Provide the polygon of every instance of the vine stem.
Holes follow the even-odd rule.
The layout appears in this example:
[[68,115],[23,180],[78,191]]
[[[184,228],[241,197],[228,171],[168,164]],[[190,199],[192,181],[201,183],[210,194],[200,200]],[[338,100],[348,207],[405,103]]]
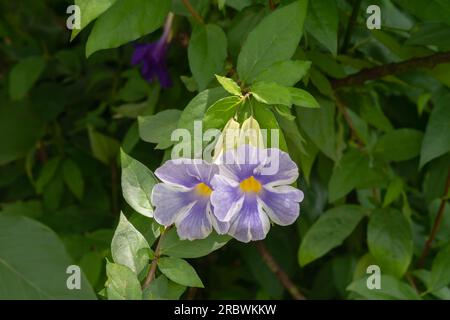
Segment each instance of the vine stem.
[[440,227],[443,217],[447,200],[447,196],[450,188],[450,168],[449,166],[447,178],[444,191],[444,194],[441,201],[437,216],[436,218],[430,234],[427,240],[421,256],[418,263],[418,267],[421,268],[424,266],[425,260],[431,248],[433,242]]
[[276,261],[267,248],[263,241],[256,241],[255,245],[258,252],[261,256],[263,260],[272,272],[274,273],[281,283],[288,291],[295,300],[305,300],[304,294],[301,294],[297,287],[294,284],[286,273],[280,266]]
[[330,80],[334,89],[351,86],[359,85],[369,80],[373,80],[381,78],[385,76],[397,74],[419,68],[426,68],[431,69],[440,64],[446,63],[450,62],[450,51],[442,52],[422,57],[418,57],[396,63],[390,63],[370,68],[365,68],[358,72],[343,78]]
[[360,11],[362,0],[356,0],[353,7],[350,18],[349,19],[346,31],[343,42],[341,51],[344,53],[347,51],[349,43],[350,43],[351,35],[357,19],[359,11]]
[[158,261],[160,256],[160,251],[162,240],[167,232],[171,227],[170,225],[169,227],[167,227],[162,231],[157,244],[154,254],[154,258],[151,263],[149,272],[142,286],[142,289],[148,288],[155,277],[156,270]]
[[198,21],[198,22],[202,24],[204,23],[203,19],[197,12],[193,7],[189,1],[190,0],[182,0],[184,5],[194,19]]

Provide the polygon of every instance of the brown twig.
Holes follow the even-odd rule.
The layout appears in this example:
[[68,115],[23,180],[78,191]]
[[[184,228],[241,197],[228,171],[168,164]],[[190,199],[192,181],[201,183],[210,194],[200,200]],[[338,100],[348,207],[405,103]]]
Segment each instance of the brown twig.
[[450,188],[450,168],[449,166],[447,178],[444,191],[444,194],[440,204],[439,210],[430,234],[427,240],[421,256],[418,263],[418,267],[421,268],[424,266],[425,260],[431,248],[433,242],[440,227],[443,217],[447,200],[447,196]]
[[276,9],[276,6],[274,2],[272,1],[274,0],[269,0],[268,3],[270,10],[273,11]]
[[349,127],[351,132],[351,134],[357,145],[359,149],[363,148],[365,144],[364,142],[357,132],[349,115],[347,111],[347,108],[340,98],[339,98],[337,94],[335,92],[335,102],[338,109],[340,111]]
[[154,252],[154,259],[152,260],[149,272],[142,286],[142,290],[148,287],[151,283],[155,277],[157,265],[160,255],[160,249],[163,237],[164,238],[165,233],[172,227],[170,226],[168,227],[167,227],[162,231],[157,244],[156,248]]
[[204,23],[203,19],[197,12],[193,7],[189,1],[190,0],[182,0],[184,5],[194,19],[196,19],[199,23],[203,24]]
[[343,87],[359,85],[367,81],[381,78],[390,75],[399,74],[411,70],[419,68],[426,68],[431,69],[435,67],[436,65],[450,62],[450,52],[442,52],[423,57],[414,58],[397,63],[391,63],[371,68],[366,68],[356,73],[340,79],[333,79],[331,82],[334,89],[337,89]]
[[305,298],[294,284],[289,277],[285,272],[279,265],[275,260],[268,250],[263,241],[256,241],[255,244],[257,250],[261,256],[263,260],[269,268],[277,277],[281,283],[288,291],[295,300],[305,300]]

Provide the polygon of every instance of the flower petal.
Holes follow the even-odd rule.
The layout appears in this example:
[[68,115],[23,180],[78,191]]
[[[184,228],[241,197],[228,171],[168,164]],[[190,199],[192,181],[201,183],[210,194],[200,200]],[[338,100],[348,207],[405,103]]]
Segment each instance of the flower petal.
[[302,191],[290,186],[278,186],[280,187],[269,188],[265,187],[263,193],[260,195],[258,200],[261,204],[264,211],[274,223],[284,226],[292,224],[298,217],[300,212],[300,207],[299,203],[302,201],[304,196]]
[[153,49],[154,45],[152,44],[136,44],[135,47],[131,60],[131,64],[136,65],[142,62],[151,50]]
[[265,149],[261,149],[250,145],[242,145],[235,149],[227,151],[221,158],[220,174],[239,182],[246,179],[251,176],[259,173],[260,168],[265,161],[267,157]]
[[154,185],[151,198],[152,202],[155,207],[154,216],[155,220],[162,225],[168,226],[174,223],[181,216],[190,210],[196,202],[195,198],[192,195],[192,190],[172,186],[162,183]]
[[257,179],[264,185],[277,186],[282,185],[286,185],[291,184],[296,181],[299,175],[298,168],[295,162],[291,160],[289,154],[278,149],[272,148],[267,150],[267,157],[266,161],[262,167],[259,175],[258,173]]
[[238,213],[242,206],[244,200],[244,196],[239,188],[239,184],[237,182],[220,175],[215,175],[211,182],[214,190],[211,195],[211,202],[214,208],[214,214],[220,222],[228,222]]
[[211,181],[213,177],[217,174],[219,170],[217,166],[218,165],[208,163],[205,161],[200,162],[202,163],[198,163],[198,161],[193,161],[191,165],[187,165],[186,170],[186,171],[189,175],[194,177],[198,179],[198,181],[200,181],[210,186],[211,186]]
[[176,160],[171,160],[167,161],[160,167],[155,171],[155,175],[161,180],[166,183],[183,187],[191,188],[203,181],[199,180],[199,178],[189,173],[190,167],[193,166],[191,159],[178,159]]
[[209,202],[204,200],[199,200],[186,212],[182,215],[178,217],[175,223],[179,237],[183,240],[184,239],[192,240],[199,239],[203,239],[207,237],[212,231],[212,219],[211,206]]
[[260,203],[258,203],[257,198],[253,196],[254,197],[246,197],[240,213],[234,218],[230,225],[229,234],[241,242],[246,242],[260,240],[265,238],[270,228],[270,223],[268,217],[263,211]]

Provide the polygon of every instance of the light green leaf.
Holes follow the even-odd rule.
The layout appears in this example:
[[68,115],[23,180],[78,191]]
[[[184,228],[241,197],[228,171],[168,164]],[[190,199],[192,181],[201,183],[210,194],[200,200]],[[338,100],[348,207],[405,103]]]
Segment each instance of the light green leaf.
[[384,198],[383,205],[383,207],[387,207],[401,195],[403,191],[403,182],[401,178],[397,177],[395,177],[390,183],[387,189],[386,194]]
[[148,264],[150,257],[145,255],[145,250],[141,249],[146,249],[151,250],[147,242],[140,232],[129,222],[125,216],[121,212],[119,223],[114,234],[111,245],[111,251],[114,262],[126,266],[138,275]]
[[43,56],[32,56],[24,59],[20,61],[13,67],[9,76],[9,93],[12,100],[18,100],[24,97],[25,95],[38,79],[45,67],[46,62]]
[[421,299],[415,290],[410,286],[406,283],[394,277],[387,275],[382,275],[380,280],[381,284],[381,289],[369,289],[367,285],[367,277],[357,280],[350,284],[347,288],[347,290],[355,292],[365,298],[371,300],[419,300]]
[[238,84],[232,79],[226,77],[218,76],[220,75],[215,75],[217,80],[222,86],[226,91],[234,95],[241,96],[242,94],[241,90]]
[[293,104],[300,107],[313,108],[320,108],[319,104],[313,96],[308,92],[302,89],[297,88],[293,87],[288,88],[288,89],[291,95],[291,100]]
[[422,144],[420,160],[420,168],[430,161],[450,151],[450,114],[449,110],[450,98],[450,93],[446,93],[438,98],[435,102],[434,108],[429,119]]
[[300,0],[276,10],[262,20],[249,34],[238,57],[237,70],[240,77],[244,82],[251,82],[260,73],[268,67],[278,62],[290,59],[294,53],[297,47],[303,33],[303,25],[307,10],[308,1],[304,0]]
[[97,299],[85,275],[81,272],[81,290],[68,290],[67,284],[71,274],[66,273],[67,268],[74,263],[68,254],[64,245],[53,231],[42,224],[24,216],[0,213],[0,277],[1,281],[0,292],[0,299],[21,299],[48,299],[52,300],[65,299]]
[[62,165],[62,170],[63,178],[65,183],[69,189],[78,199],[82,199],[84,191],[84,182],[81,170],[75,162],[67,158]]
[[104,49],[115,48],[141,37],[158,29],[164,22],[165,18],[169,12],[171,5],[171,1],[149,0],[117,0],[95,23],[86,45],[86,56],[88,57],[95,52]]
[[179,119],[181,115],[181,111],[174,109],[168,109],[151,116],[138,117],[139,129],[139,135],[141,139],[147,142],[153,143],[157,143],[156,149],[166,149],[175,143],[171,139],[171,135],[173,131],[177,128],[177,124]]
[[[287,146],[285,138],[274,113],[265,105],[259,102],[254,99],[250,99],[251,103],[253,107],[254,117],[258,122],[261,129],[266,129],[267,135],[266,148],[278,148],[283,151],[287,152]],[[272,129],[277,130],[279,134],[279,139],[277,140],[275,135],[272,135]]]
[[315,0],[310,2],[305,23],[306,30],[311,34],[334,55],[336,55],[337,51],[339,15],[338,9],[336,1],[322,0]]
[[142,300],[142,292],[141,287],[136,275],[132,270],[125,266],[119,264],[113,263],[108,262],[106,266],[106,271],[108,279],[105,284],[108,300]]
[[298,257],[300,265],[304,266],[321,257],[335,247],[339,246],[351,233],[366,214],[366,209],[353,205],[344,205],[329,210],[322,215],[320,217],[317,221],[308,231],[304,237],[300,247]]
[[377,261],[381,269],[384,274],[390,274],[397,277],[401,277],[406,271],[411,261],[413,252],[412,234],[411,227],[409,222],[400,211],[393,209],[386,208],[375,210],[372,214],[368,225],[367,238],[368,246],[371,254]]
[[278,62],[270,66],[265,69],[261,72],[255,77],[254,82],[274,82],[280,85],[285,86],[293,86],[305,76],[309,70],[311,63],[310,61],[294,60],[288,60],[284,61]]
[[96,131],[92,127],[88,127],[89,138],[92,151],[95,158],[107,165],[110,165],[115,162],[119,151],[120,145],[118,141],[110,137]]
[[188,240],[180,240],[176,232],[176,230],[172,229],[164,236],[161,242],[160,249],[161,254],[167,255],[180,258],[196,258],[208,255],[210,253],[223,247],[231,238],[226,235],[219,235],[214,232],[205,239],[196,240],[192,241]]
[[81,15],[80,18],[80,29],[72,29],[71,40],[72,40],[92,21],[98,17],[108,9],[116,0],[94,0],[96,1],[88,0],[75,0],[75,5],[79,5]]
[[183,293],[186,289],[186,287],[173,282],[169,280],[163,275],[162,275],[157,278],[153,280],[149,287],[145,288],[143,292],[143,300],[178,300]]
[[[426,288],[430,288],[431,272],[427,270],[419,269],[421,270],[414,270],[413,275],[419,279],[425,286]],[[432,295],[440,299],[445,300],[450,300],[450,288],[448,287],[444,287],[438,290],[434,290],[430,292]]]
[[231,96],[219,100],[210,107],[207,111],[204,117],[203,121],[205,130],[211,128],[222,129],[229,120],[234,116],[239,105],[241,104],[242,100],[239,96]]
[[439,250],[439,251],[433,262],[431,272],[430,283],[428,289],[431,291],[435,291],[447,286],[450,284],[450,243],[448,245]]
[[138,161],[129,156],[123,151],[121,153],[122,177],[121,182],[123,195],[128,204],[136,211],[145,216],[149,217],[153,217],[153,208],[151,202],[151,194],[153,187],[158,181],[152,172],[148,168]]
[[204,288],[203,284],[193,267],[189,263],[182,259],[173,257],[164,257],[159,259],[158,264],[159,269],[166,277],[175,282],[185,286],[192,287],[197,287]]
[[374,148],[374,152],[380,155],[384,159],[388,161],[403,161],[411,159],[419,155],[423,137],[423,133],[417,130],[402,128],[404,129],[391,130],[380,138]]
[[280,85],[279,85],[274,82],[258,82],[251,86],[251,91],[256,100],[265,104],[272,105],[281,104],[279,105],[291,106],[292,104],[291,95],[289,89]]
[[358,151],[351,149],[339,161],[334,168],[332,175],[330,179],[328,188],[329,192],[329,201],[333,202],[341,198],[350,192],[354,188],[366,188],[383,184],[385,180],[384,176],[381,170],[377,165],[377,163],[372,163],[368,156]]
[[215,74],[221,73],[224,67],[225,60],[227,56],[227,41],[226,36],[222,29],[218,25],[209,24],[205,25],[201,24],[196,26],[193,31],[189,42],[188,53],[189,63],[193,76],[197,82],[200,90],[204,90],[213,78]]

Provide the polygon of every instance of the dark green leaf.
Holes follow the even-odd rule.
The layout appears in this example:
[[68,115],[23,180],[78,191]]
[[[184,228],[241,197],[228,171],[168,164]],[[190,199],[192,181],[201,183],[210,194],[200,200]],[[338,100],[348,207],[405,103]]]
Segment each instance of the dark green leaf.
[[155,115],[142,117],[138,117],[139,129],[139,135],[141,139],[147,142],[153,143],[157,143],[156,149],[165,149],[169,147],[174,143],[171,140],[171,133],[177,128],[177,124],[181,114],[181,110],[170,109],[159,112]]
[[193,287],[197,287],[204,288],[203,284],[193,267],[183,259],[172,257],[164,257],[159,259],[158,264],[159,269],[165,276],[171,280],[184,286]]

